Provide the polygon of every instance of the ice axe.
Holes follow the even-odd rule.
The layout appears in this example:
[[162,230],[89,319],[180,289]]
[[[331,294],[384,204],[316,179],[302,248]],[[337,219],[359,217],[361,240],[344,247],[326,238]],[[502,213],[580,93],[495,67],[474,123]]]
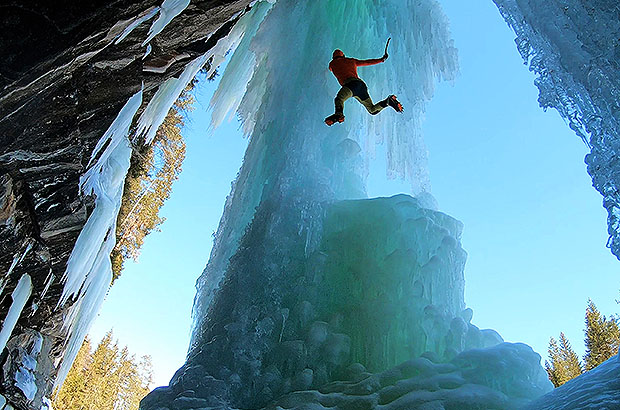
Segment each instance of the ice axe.
[[388,48],[391,38],[392,37],[388,38],[385,49],[384,56],[386,59],[388,56]]

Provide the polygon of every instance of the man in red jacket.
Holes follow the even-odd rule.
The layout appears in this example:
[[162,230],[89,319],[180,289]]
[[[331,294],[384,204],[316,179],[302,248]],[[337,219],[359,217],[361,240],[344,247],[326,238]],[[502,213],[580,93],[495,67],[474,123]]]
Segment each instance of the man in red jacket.
[[333,58],[329,65],[329,68],[342,86],[335,99],[335,113],[325,119],[325,123],[330,126],[337,122],[343,122],[345,118],[343,114],[344,102],[351,97],[355,97],[368,111],[372,115],[376,115],[389,105],[398,112],[403,112],[402,104],[398,101],[395,95],[390,95],[386,99],[374,104],[368,93],[367,85],[359,78],[356,67],[374,65],[384,62],[388,57],[386,45],[386,51],[383,57],[379,59],[360,60],[352,58],[347,58],[341,50],[337,49],[333,52]]

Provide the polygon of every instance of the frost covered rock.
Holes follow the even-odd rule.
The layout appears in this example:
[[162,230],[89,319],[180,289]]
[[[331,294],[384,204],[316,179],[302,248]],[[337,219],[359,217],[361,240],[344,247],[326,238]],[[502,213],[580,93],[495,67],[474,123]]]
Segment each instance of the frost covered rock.
[[619,3],[614,0],[552,0],[540,1],[494,0],[503,16],[517,35],[516,42],[524,61],[537,76],[535,83],[539,89],[539,104],[544,108],[554,107],[591,149],[585,160],[594,186],[604,197],[603,205],[608,210],[608,232],[610,236],[608,244],[613,254],[620,259],[620,169],[616,160],[620,154],[620,37]]
[[37,378],[41,378],[41,374],[37,370],[38,361],[43,349],[43,344],[44,340],[42,335],[35,331],[29,330],[18,336],[11,339],[7,347],[9,352],[2,366],[2,377],[9,385],[5,392],[15,406],[22,406],[26,403],[33,402],[37,394],[40,385],[45,385],[39,381],[37,383]]

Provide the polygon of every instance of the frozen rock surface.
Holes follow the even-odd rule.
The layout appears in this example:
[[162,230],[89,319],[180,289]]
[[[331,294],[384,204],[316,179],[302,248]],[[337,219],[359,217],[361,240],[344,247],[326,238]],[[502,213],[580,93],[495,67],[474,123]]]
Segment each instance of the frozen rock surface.
[[503,16],[517,35],[516,42],[524,61],[537,76],[535,83],[540,90],[539,103],[544,108],[554,107],[591,149],[585,160],[594,186],[604,197],[603,205],[608,210],[608,232],[610,236],[608,244],[613,254],[620,259],[620,169],[617,159],[620,154],[620,54],[620,4],[615,0],[553,0],[537,1],[515,0],[494,0]]

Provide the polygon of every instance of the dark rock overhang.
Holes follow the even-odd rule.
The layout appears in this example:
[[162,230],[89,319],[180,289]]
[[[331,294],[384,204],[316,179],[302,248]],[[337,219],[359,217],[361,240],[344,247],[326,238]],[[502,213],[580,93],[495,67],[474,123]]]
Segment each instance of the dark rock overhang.
[[[187,61],[176,62],[163,75],[143,71],[145,48],[142,44],[153,20],[143,22],[117,45],[114,40],[137,17],[162,4],[160,0],[126,1],[88,1],[63,0],[52,3],[40,0],[12,1],[0,6],[0,48],[3,58],[0,62],[0,268],[1,276],[0,317],[5,318],[12,303],[11,295],[23,275],[28,274],[32,281],[32,292],[1,358],[4,369],[0,391],[17,408],[39,408],[43,395],[49,396],[57,369],[54,360],[63,356],[67,334],[62,325],[66,310],[57,307],[63,288],[63,274],[77,238],[94,207],[94,198],[80,193],[80,178],[87,169],[93,149],[130,97],[143,88],[143,109],[158,88],[166,79],[179,75]],[[239,14],[248,7],[252,0],[194,0],[150,42],[152,49],[150,56],[158,56],[194,43],[206,50],[229,32]],[[19,365],[18,345],[30,339],[33,331],[42,334],[44,342],[40,355],[45,355],[50,359],[41,361],[36,369],[38,392],[31,402],[14,385],[10,375]]]

